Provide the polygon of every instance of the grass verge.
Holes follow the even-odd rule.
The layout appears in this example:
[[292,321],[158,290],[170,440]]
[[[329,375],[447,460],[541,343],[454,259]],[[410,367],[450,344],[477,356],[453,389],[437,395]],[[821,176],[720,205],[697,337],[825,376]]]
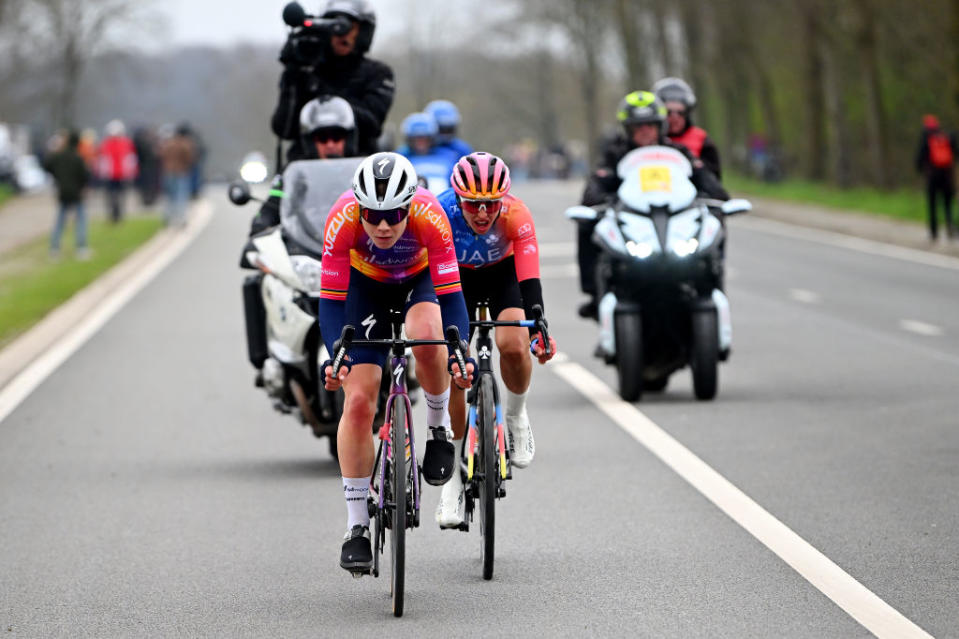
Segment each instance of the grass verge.
[[47,236],[0,254],[0,349],[28,329],[54,309],[151,238],[162,226],[161,218],[153,216],[131,216],[114,226],[102,220],[90,221],[88,229],[88,243],[92,250],[92,257],[86,261],[75,260],[73,246],[73,224],[69,226],[63,236],[61,257],[56,261],[50,257]]
[[13,196],[14,193],[12,188],[8,185],[4,184],[0,184],[0,206]]
[[926,220],[925,197],[921,188],[899,189],[887,191],[868,187],[856,187],[844,189],[820,183],[794,179],[790,179],[775,183],[769,183],[741,175],[731,173],[723,177],[724,184],[733,195],[752,195],[876,214],[892,218],[922,222]]

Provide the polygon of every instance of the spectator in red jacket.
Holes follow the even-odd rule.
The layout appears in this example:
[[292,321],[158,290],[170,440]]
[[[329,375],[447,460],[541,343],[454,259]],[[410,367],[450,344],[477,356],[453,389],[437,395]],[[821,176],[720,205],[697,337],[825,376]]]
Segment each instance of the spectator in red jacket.
[[943,130],[937,117],[933,115],[925,115],[923,119],[923,127],[916,159],[917,168],[927,180],[927,192],[930,241],[935,242],[938,236],[937,213],[937,201],[941,198],[943,202],[946,237],[951,240],[955,233],[952,217],[952,205],[955,192],[955,182],[954,173],[956,156],[959,151],[955,134]]
[[107,124],[105,131],[105,137],[98,150],[98,172],[103,182],[107,192],[109,206],[110,220],[115,224],[123,218],[123,204],[126,187],[138,174],[138,165],[135,147],[132,140],[126,135],[124,124],[119,120],[113,120]]

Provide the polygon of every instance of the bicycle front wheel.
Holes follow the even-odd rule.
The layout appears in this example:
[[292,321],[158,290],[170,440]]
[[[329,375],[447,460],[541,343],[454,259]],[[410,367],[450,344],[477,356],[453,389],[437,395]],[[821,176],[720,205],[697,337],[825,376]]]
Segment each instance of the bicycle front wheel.
[[497,479],[496,464],[498,457],[498,448],[496,442],[496,418],[493,391],[490,380],[483,377],[477,390],[477,426],[479,430],[479,469],[480,475],[478,485],[481,543],[482,573],[484,580],[492,579],[494,564],[496,480]]
[[406,454],[406,429],[407,415],[406,404],[401,397],[397,397],[393,403],[391,413],[391,425],[392,475],[390,480],[392,489],[391,564],[391,591],[394,616],[399,617],[403,616],[405,569],[405,543],[407,504],[407,486],[408,468]]

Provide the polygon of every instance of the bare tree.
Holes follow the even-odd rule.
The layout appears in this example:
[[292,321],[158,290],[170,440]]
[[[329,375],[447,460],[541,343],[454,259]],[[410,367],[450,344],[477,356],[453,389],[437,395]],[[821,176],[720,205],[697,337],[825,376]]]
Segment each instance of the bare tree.
[[32,38],[37,51],[49,51],[51,66],[59,80],[55,93],[53,119],[56,125],[72,124],[76,115],[78,89],[84,69],[91,57],[104,48],[107,41],[106,36],[111,28],[131,22],[143,9],[145,3],[132,0],[25,0],[22,10],[33,28]]

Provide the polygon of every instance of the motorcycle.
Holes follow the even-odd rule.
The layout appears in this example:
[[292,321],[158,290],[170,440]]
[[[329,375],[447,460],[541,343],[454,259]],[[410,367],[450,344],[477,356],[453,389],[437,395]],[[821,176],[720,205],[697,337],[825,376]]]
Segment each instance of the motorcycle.
[[732,343],[732,327],[729,302],[723,290],[725,226],[720,218],[752,210],[748,200],[734,199],[725,202],[698,198],[695,186],[691,183],[692,166],[682,153],[668,147],[652,146],[635,149],[622,158],[616,169],[622,183],[612,204],[594,207],[576,206],[565,211],[568,218],[583,222],[596,222],[592,240],[602,249],[596,267],[599,333],[596,355],[616,367],[620,397],[627,401],[640,400],[643,390],[664,391],[671,373],[690,365],[696,399],[713,400],[718,390],[718,363],[728,359]]
[[[244,279],[243,290],[246,316],[249,360],[258,371],[255,384],[264,389],[278,412],[285,414],[295,413],[303,424],[309,426],[317,438],[328,438],[330,454],[337,458],[337,429],[343,406],[343,391],[332,392],[325,389],[320,365],[329,358],[320,333],[318,315],[325,219],[331,207],[349,183],[362,158],[296,161],[289,164],[282,175],[286,194],[280,204],[280,224],[253,236],[244,248],[240,263],[241,267],[260,271]],[[234,182],[228,189],[229,199],[239,207],[254,199],[246,182]]]

